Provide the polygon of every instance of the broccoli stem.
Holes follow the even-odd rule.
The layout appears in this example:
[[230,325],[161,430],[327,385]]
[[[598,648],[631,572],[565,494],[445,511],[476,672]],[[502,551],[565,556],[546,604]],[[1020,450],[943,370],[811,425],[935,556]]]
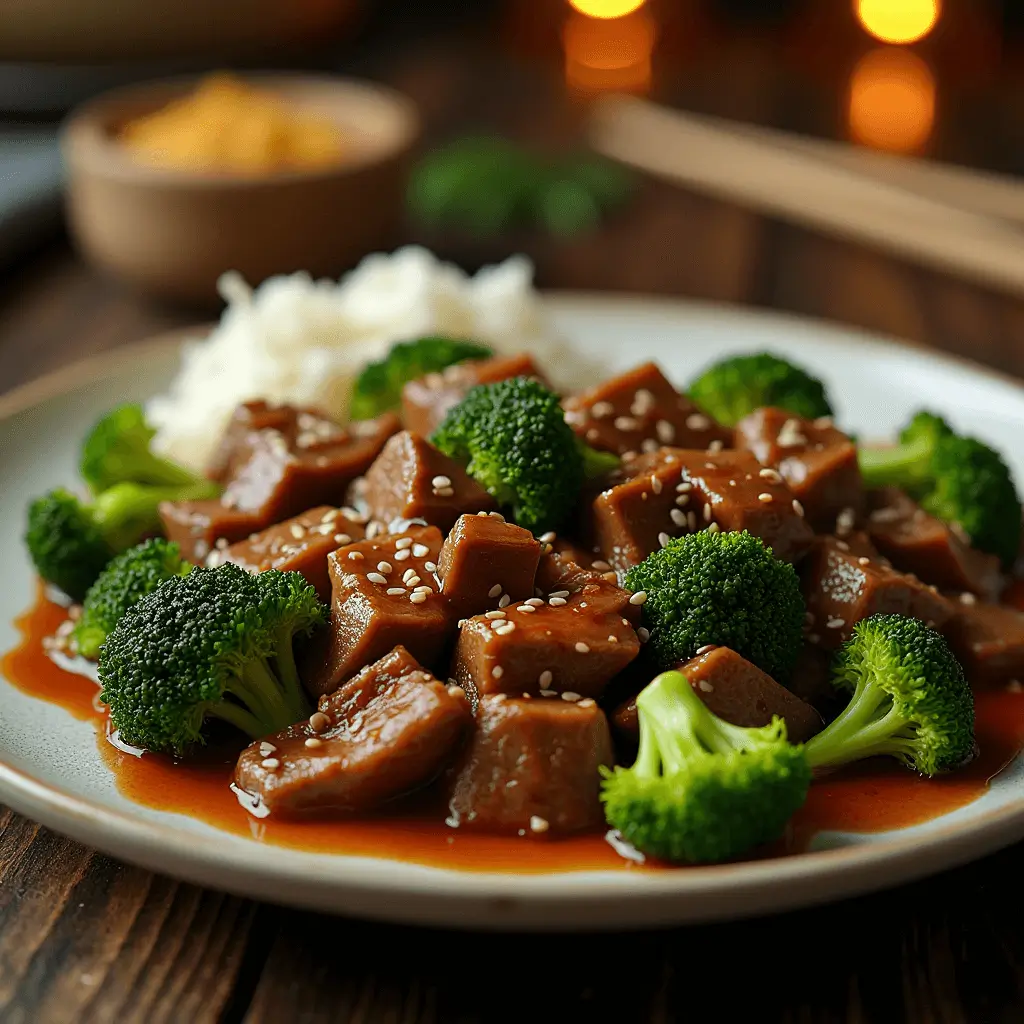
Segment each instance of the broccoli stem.
[[255,735],[265,735],[282,730],[302,717],[302,713],[292,716],[296,709],[287,688],[282,685],[265,658],[257,657],[246,661],[226,689],[240,700],[251,712],[261,731]]
[[207,714],[225,721],[234,726],[252,739],[257,739],[267,734],[262,722],[254,715],[241,706],[229,701],[223,700],[209,705],[206,709]]
[[859,448],[858,460],[864,484],[870,489],[888,486],[898,486],[906,488],[923,479],[933,447],[931,438],[921,437],[910,442],[887,448]]
[[[644,766],[639,774],[657,775],[662,765],[666,775],[681,771],[689,759],[704,752],[701,747],[701,725],[707,725],[708,710],[681,672],[669,671],[658,676],[637,698],[640,727],[640,742],[638,766]],[[645,725],[648,751],[647,760],[644,759]]]
[[278,632],[276,650],[273,662],[277,677],[281,684],[287,701],[294,715],[292,723],[310,715],[309,702],[301,683],[294,656],[294,631],[282,627]]

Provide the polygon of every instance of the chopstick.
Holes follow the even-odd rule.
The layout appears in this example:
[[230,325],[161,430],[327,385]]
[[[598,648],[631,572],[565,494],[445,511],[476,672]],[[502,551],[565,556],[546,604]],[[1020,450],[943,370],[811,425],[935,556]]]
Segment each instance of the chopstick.
[[632,97],[606,97],[595,104],[590,123],[590,142],[604,156],[722,199],[743,203],[757,210],[843,238],[875,246],[890,253],[1017,295],[1024,295],[1024,234],[1001,220],[856,171],[840,162],[827,162],[809,154],[807,147],[781,145],[766,134],[729,128]]

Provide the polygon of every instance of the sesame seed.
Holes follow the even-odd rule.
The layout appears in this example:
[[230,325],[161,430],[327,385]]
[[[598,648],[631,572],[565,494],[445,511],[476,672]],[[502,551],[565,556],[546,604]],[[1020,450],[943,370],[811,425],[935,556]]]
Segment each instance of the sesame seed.
[[410,602],[413,604],[423,604],[428,598],[428,593],[423,591],[418,591],[410,594]]
[[331,724],[330,718],[322,712],[318,711],[313,713],[309,720],[309,727],[316,733],[322,732],[329,728]]
[[632,605],[637,606],[643,605],[646,601],[648,596],[646,592],[641,590],[633,593],[629,599],[629,603]]
[[524,604],[517,606],[516,610],[519,612],[529,614],[534,614],[536,610],[533,606]]
[[534,597],[526,600],[525,604],[530,605],[534,607],[542,607],[545,603],[543,599],[539,597]]
[[719,439],[711,441],[706,450],[708,454],[716,454],[722,451],[724,447],[724,443]]
[[697,522],[695,510],[690,510],[687,514],[687,522],[688,528],[692,531],[696,531]]
[[549,686],[553,680],[553,676],[552,672],[548,670],[544,670],[540,675],[538,680],[541,687],[545,688]]
[[607,641],[611,643],[618,643],[618,638],[612,634],[608,634]]
[[367,579],[371,582],[377,584],[386,584],[387,582],[386,578],[379,573],[375,572],[367,573]]
[[658,438],[662,443],[667,444],[671,443],[675,437],[675,428],[672,423],[666,420],[658,420],[655,426],[656,433]]
[[498,603],[500,609],[504,609],[510,604],[511,600],[510,596],[507,594],[503,594]]
[[556,534],[552,531],[547,531],[538,538],[541,543],[550,544],[556,540]]
[[835,545],[838,550],[844,552],[849,552],[850,548],[848,543],[842,540],[837,540]]
[[262,757],[267,757],[276,751],[276,747],[271,743],[266,741],[260,742],[259,752]]
[[554,597],[569,597],[570,593],[569,589],[559,589],[561,590],[551,591],[549,596]]
[[705,416],[699,413],[693,413],[686,417],[686,425],[690,430],[699,431],[707,430],[711,425],[710,420]]
[[803,517],[805,513],[802,505],[799,500],[793,499],[792,503],[792,507],[794,511],[798,516]]
[[764,503],[768,503],[773,501],[773,495],[767,492],[764,492],[758,495],[758,500]]
[[585,642],[579,641],[575,645],[575,649],[577,653],[585,654],[590,652],[590,647]]
[[959,602],[965,605],[975,605],[977,602],[977,598],[973,593],[967,592],[960,593]]
[[845,626],[845,620],[841,618],[830,618],[826,624],[827,628],[832,629],[839,629]]
[[549,827],[549,822],[545,819],[537,815],[532,815],[530,818],[530,830],[536,833],[543,833],[548,831]]
[[653,475],[650,477],[651,489],[656,495],[661,493],[663,488],[662,481],[657,476]]
[[567,603],[566,599],[561,597],[552,597],[548,599],[548,604],[553,607],[558,607],[566,605]]
[[429,572],[434,572],[437,570],[437,566],[434,562],[430,561],[426,561],[424,564],[424,568]]
[[516,627],[516,623],[506,620],[496,622],[493,626],[493,630],[497,635],[502,636],[507,635],[514,631]]
[[432,480],[432,486],[436,488],[446,488],[451,487],[452,483],[451,479],[447,476],[443,475],[437,475]]
[[454,496],[454,489],[451,487],[443,487],[441,488],[433,488],[432,493],[434,496],[444,498],[450,498]]
[[712,518],[712,511],[710,503],[705,503],[703,510],[703,517],[705,521],[710,522]]
[[641,643],[645,643],[649,640],[650,634],[649,630],[645,627],[641,627],[637,629],[637,635]]
[[310,737],[305,740],[305,746],[308,748],[317,748],[323,745],[323,741],[316,737]]
[[505,611],[499,610],[492,610],[484,613],[485,618],[490,619],[503,619],[507,617]]
[[429,553],[429,549],[426,545],[420,544],[414,544],[412,551],[413,555],[418,558],[425,558]]
[[411,552],[409,548],[396,550],[393,558],[397,561],[404,561],[410,559]]
[[759,477],[773,483],[782,483],[782,476],[775,470],[771,468],[764,468],[759,471]]
[[271,757],[272,758],[266,758],[261,761],[261,764],[265,769],[273,771],[279,768],[281,763],[279,759]]
[[361,560],[365,557],[362,552],[357,550],[355,550],[348,553],[348,558],[351,560]]
[[591,565],[592,569],[598,572],[608,572],[611,568],[610,564],[602,560],[594,560]]
[[[405,570],[402,578],[404,583],[408,584],[410,579],[414,577],[418,579],[415,568],[410,567]],[[390,572],[390,566],[389,569]]]
[[596,706],[596,702],[591,698],[584,698],[578,702],[577,706],[581,708],[590,708]]
[[380,561],[377,565],[378,571],[383,574],[387,574],[391,572],[393,568],[391,564],[386,561]]
[[334,535],[334,542],[340,545],[346,545],[351,543],[353,538],[348,534],[340,533]]
[[387,596],[399,596],[403,595],[407,592],[406,588],[400,587],[389,587],[386,591]]
[[672,521],[676,526],[683,527],[687,524],[687,518],[685,513],[678,508],[672,508],[670,511],[670,517]]
[[718,533],[720,530],[719,524],[713,521],[707,528],[707,532],[713,534]]
[[592,417],[596,419],[600,419],[605,418],[614,412],[614,407],[609,401],[597,401],[591,408],[590,412]]
[[680,493],[686,493],[692,490],[693,485],[691,481],[683,480],[676,487],[676,491]]
[[704,692],[709,693],[714,692],[714,687],[712,683],[707,680],[701,679],[698,684],[700,690]]
[[665,548],[663,547],[667,546],[671,539],[669,535],[665,532],[660,532],[658,535],[658,540],[660,547]]
[[411,547],[413,543],[412,537],[403,537],[398,539],[395,543],[396,550],[402,550]]
[[561,698],[565,701],[575,703],[581,699],[581,694],[573,691],[565,691],[561,694]]
[[502,590],[502,586],[500,583],[496,583],[489,589],[488,594],[488,598],[493,598],[497,597],[501,594]]
[[492,668],[491,673],[492,678],[496,679],[500,679],[503,675],[504,671],[501,666],[496,666]]
[[858,559],[858,564],[861,566],[866,566],[870,565],[871,561],[870,557],[864,556],[860,556]]
[[686,506],[689,502],[690,498],[688,494],[684,493],[682,494],[678,494],[675,500],[675,505],[681,508]]
[[637,429],[638,423],[634,418],[626,416],[620,416],[615,418],[614,423],[615,428],[622,431],[632,431]]

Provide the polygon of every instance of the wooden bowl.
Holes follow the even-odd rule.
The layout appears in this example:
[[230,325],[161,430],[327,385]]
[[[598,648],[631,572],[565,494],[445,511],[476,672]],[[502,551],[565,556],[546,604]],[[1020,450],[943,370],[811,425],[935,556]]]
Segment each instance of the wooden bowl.
[[335,119],[345,132],[352,150],[343,164],[315,171],[274,173],[258,177],[204,173],[154,167],[138,162],[117,140],[118,131],[128,120],[155,110],[195,87],[196,79],[159,82],[117,90],[97,97],[72,114],[62,130],[62,147],[67,173],[66,205],[70,230],[83,255],[98,267],[156,298],[209,306],[217,302],[216,281],[225,270],[237,270],[253,285],[272,275],[304,270],[316,277],[336,277],[369,252],[391,248],[400,240],[408,162],[420,129],[418,113],[409,99],[375,84],[330,77],[261,74],[245,76],[253,84],[273,88],[294,103]]

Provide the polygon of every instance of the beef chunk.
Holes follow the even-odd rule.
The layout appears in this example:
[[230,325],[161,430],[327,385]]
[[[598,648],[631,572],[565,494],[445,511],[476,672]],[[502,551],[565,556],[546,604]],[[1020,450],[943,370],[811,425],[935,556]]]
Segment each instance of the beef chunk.
[[460,518],[445,541],[441,553],[438,572],[444,595],[454,616],[459,619],[533,597],[536,572],[540,556],[541,545],[528,530],[506,522],[499,515],[465,515]]
[[1013,680],[1024,681],[1024,613],[1013,608],[980,602],[968,594],[954,605],[956,612],[945,627],[944,632],[954,653],[963,666],[971,683],[992,684]]
[[967,539],[957,534],[955,529],[927,513],[901,491],[888,488],[870,493],[867,529],[873,543],[898,569],[915,575],[943,589],[969,592],[990,601],[998,597],[1002,582],[999,558],[971,548]]
[[822,537],[803,568],[803,585],[808,611],[808,642],[833,651],[849,638],[855,624],[862,619],[878,613],[901,614],[921,619],[941,629],[954,612],[951,604],[932,587],[926,586],[915,577],[899,573],[885,562],[852,552],[847,541],[831,537]]
[[246,434],[235,457],[235,469],[219,500],[172,503],[161,505],[161,516],[168,536],[181,544],[184,556],[202,561],[220,538],[232,542],[319,505],[341,503],[352,480],[366,471],[391,435],[399,429],[398,419],[390,413],[375,420],[355,422],[343,428],[327,420],[289,406],[291,420],[285,429],[268,428]]
[[348,545],[364,537],[363,524],[349,518],[343,510],[326,506],[319,506],[298,516],[254,534],[245,540],[229,546],[220,543],[207,561],[212,565],[233,562],[252,572],[274,569],[300,572],[317,591],[322,601],[328,601],[332,592],[326,557],[340,546]]
[[532,377],[546,383],[543,376],[529,356],[524,354],[514,356],[464,362],[449,367],[439,373],[432,373],[423,378],[405,384],[402,395],[402,418],[406,429],[428,438],[444,419],[450,409],[461,401],[470,389],[479,384],[492,383],[520,376]]
[[319,710],[308,720],[251,745],[238,757],[234,784],[272,814],[289,815],[367,811],[425,785],[437,777],[458,750],[473,721],[469,700],[460,687],[443,685],[419,665],[404,648],[398,648],[319,702]]
[[[823,728],[823,720],[816,710],[731,649],[718,647],[675,667],[686,676],[694,690],[711,711],[726,722],[743,727],[760,727],[768,725],[776,715],[786,720],[789,741],[796,743],[804,743]],[[620,704],[613,714],[613,722],[618,730],[636,739],[640,733],[634,696]]]
[[815,530],[824,532],[833,530],[840,513],[849,508],[858,520],[864,509],[864,493],[855,444],[826,418],[811,421],[798,418],[781,409],[765,408],[756,411],[739,422],[735,430],[735,447],[751,451],[762,465],[776,469],[804,507],[807,519]]
[[418,659],[430,666],[443,650],[450,632],[450,617],[434,575],[442,541],[440,531],[433,527],[415,527],[402,534],[369,539],[335,550],[327,557],[332,588],[330,620],[326,628],[315,633],[303,651],[301,676],[310,693],[317,695],[333,692],[339,684],[401,643]]
[[352,500],[373,519],[386,523],[401,520],[421,519],[445,532],[450,530],[461,514],[495,510],[497,505],[493,498],[470,477],[459,464],[435,448],[419,435],[404,431],[391,437],[360,483],[358,494]]
[[796,562],[812,547],[813,534],[803,517],[802,507],[775,471],[762,468],[750,452],[726,451],[715,453],[665,448],[624,462],[605,489],[589,505],[583,527],[586,538],[617,571],[624,572],[676,536],[713,526],[726,532],[746,530],[771,547],[777,558]]
[[[480,693],[537,694],[572,693],[589,697],[599,696],[609,681],[638,655],[640,641],[625,608],[635,613],[640,609],[629,604],[630,594],[572,563],[556,563],[551,556],[544,556],[537,580],[547,598],[536,597],[464,621],[460,627],[451,674],[460,684],[473,685]],[[555,580],[555,590],[543,590]]]
[[580,438],[593,448],[621,455],[653,452],[664,446],[697,449],[732,446],[732,433],[715,422],[686,397],[677,392],[654,362],[649,362],[606,382],[592,390],[565,400],[566,419]]
[[500,693],[482,697],[473,736],[459,764],[451,773],[449,825],[467,830],[535,836],[568,834],[600,826],[605,819],[600,801],[600,766],[612,764],[611,738],[605,715],[591,699],[572,704],[558,699],[509,698]]
[[320,418],[320,414],[310,408],[299,410],[291,406],[268,403],[262,399],[241,404],[236,408],[206,469],[206,476],[219,483],[226,483],[248,457],[247,437],[252,433],[267,430],[274,430],[286,433],[294,423],[299,413]]

